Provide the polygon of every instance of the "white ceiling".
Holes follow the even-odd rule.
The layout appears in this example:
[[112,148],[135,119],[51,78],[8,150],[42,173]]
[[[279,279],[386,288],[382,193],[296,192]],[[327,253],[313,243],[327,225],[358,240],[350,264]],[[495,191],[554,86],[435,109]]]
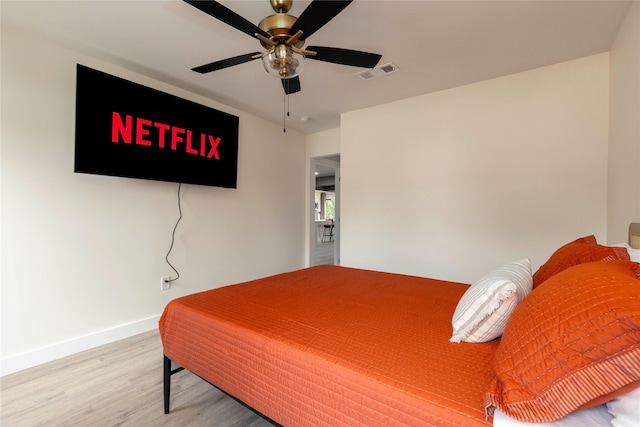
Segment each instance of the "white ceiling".
[[[285,126],[307,133],[339,127],[341,113],[518,72],[609,50],[630,3],[618,1],[387,1],[357,0],[307,40],[307,44],[354,49],[382,54],[381,64],[393,61],[401,71],[374,80],[364,81],[354,74],[363,69],[308,60],[301,78],[302,91],[289,97],[290,116]],[[284,98],[282,84],[265,72],[259,60],[203,75],[190,71],[192,67],[238,55],[263,50],[257,40],[220,22],[182,1],[15,1],[1,0],[1,24],[26,28],[68,47],[210,98],[277,123],[283,123]],[[268,0],[226,1],[220,2],[255,24],[272,12]],[[291,13],[298,17],[310,1],[295,0]],[[304,115],[311,118],[306,124],[299,120]]]

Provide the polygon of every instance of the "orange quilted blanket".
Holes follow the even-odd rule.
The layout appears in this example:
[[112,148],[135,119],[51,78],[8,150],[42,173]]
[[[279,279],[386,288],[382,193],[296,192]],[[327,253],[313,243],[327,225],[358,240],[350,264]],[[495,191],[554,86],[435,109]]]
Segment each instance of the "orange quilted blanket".
[[177,299],[168,304],[160,320],[160,330],[166,356],[187,369],[204,378],[280,424],[287,426],[378,426],[397,425],[420,426],[486,426],[483,408],[483,395],[491,378],[490,362],[498,342],[479,344],[450,344],[452,314],[467,285],[424,278],[334,266],[317,266],[245,283],[223,287]]

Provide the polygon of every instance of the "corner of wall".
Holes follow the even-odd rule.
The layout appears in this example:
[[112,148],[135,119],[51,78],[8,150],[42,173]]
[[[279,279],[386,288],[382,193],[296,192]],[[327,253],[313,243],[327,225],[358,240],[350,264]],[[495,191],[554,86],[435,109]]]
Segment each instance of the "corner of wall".
[[610,74],[608,165],[607,232],[607,243],[626,242],[629,223],[640,220],[640,157],[640,127],[636,119],[640,116],[640,2],[634,0],[627,14],[610,49]]

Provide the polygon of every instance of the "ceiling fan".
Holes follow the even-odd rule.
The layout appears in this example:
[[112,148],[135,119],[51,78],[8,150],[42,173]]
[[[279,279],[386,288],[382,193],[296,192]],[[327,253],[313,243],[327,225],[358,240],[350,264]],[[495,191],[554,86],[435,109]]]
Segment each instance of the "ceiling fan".
[[257,38],[266,51],[249,53],[202,65],[191,69],[199,73],[206,73],[237,65],[261,58],[266,71],[281,80],[285,93],[290,94],[301,91],[299,75],[303,68],[305,58],[344,65],[367,68],[374,68],[382,55],[347,49],[318,46],[309,46],[303,50],[305,40],[326,24],[350,4],[353,0],[313,0],[298,18],[288,14],[293,0],[269,0],[275,13],[263,19],[257,26],[216,1],[184,0],[186,2],[213,17],[252,37]]

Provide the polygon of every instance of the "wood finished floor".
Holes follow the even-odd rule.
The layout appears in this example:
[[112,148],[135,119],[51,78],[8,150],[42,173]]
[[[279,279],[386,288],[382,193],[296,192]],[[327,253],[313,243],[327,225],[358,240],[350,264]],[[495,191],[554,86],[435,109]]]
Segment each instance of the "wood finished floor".
[[321,243],[316,243],[314,257],[315,265],[326,264],[334,265],[334,242],[323,242]]
[[[172,376],[171,411],[167,416],[163,412],[162,387],[162,345],[157,331],[152,331],[0,378],[0,425],[5,427],[68,426],[94,426],[98,427],[127,426],[181,427],[185,426],[232,427],[273,427],[271,423],[193,374],[183,371]],[[334,242],[316,243],[315,264],[334,264]]]
[[4,377],[0,379],[0,425],[8,427],[63,426],[100,427],[123,426],[169,426],[272,427],[270,423],[203,380],[185,370],[172,376],[171,411],[167,416],[163,412],[162,375],[162,347],[158,332],[153,331],[93,349]]

